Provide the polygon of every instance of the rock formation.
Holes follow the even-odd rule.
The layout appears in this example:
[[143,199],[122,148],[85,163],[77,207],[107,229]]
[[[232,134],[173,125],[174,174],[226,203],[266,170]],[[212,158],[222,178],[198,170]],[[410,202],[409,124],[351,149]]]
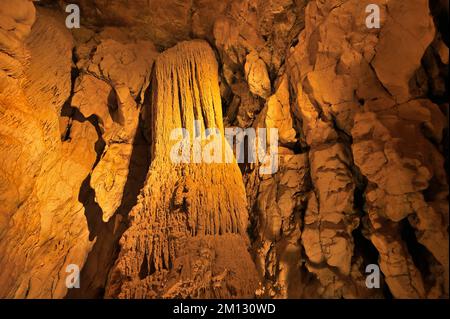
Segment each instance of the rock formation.
[[159,55],[156,61],[151,89],[153,93],[148,115],[152,139],[151,148],[151,164],[145,185],[141,193],[137,204],[130,213],[130,225],[121,238],[121,250],[117,261],[112,270],[106,292],[106,296],[127,298],[176,297],[253,297],[258,278],[247,248],[246,230],[248,217],[244,185],[237,163],[194,163],[196,153],[195,146],[189,143],[187,153],[193,156],[185,163],[172,163],[171,133],[176,128],[186,128],[192,138],[203,138],[206,129],[215,129],[219,133],[210,135],[210,139],[218,139],[225,149],[225,144],[220,94],[218,82],[218,66],[213,52],[206,42],[193,41],[181,43]]
[[65,284],[66,268],[68,264],[83,264],[92,245],[88,238],[89,232],[83,205],[78,199],[82,182],[87,177],[96,158],[94,146],[97,139],[95,127],[86,119],[78,117],[71,123],[70,140],[62,141],[59,124],[61,111],[66,100],[71,96],[72,37],[64,25],[64,20],[54,17],[52,11],[39,10],[36,15],[33,4],[27,1],[8,1],[1,4],[2,35],[0,113],[1,150],[2,158],[1,175],[1,198],[2,208],[0,265],[3,270],[1,274],[1,296],[11,298],[39,298],[46,297],[63,298],[68,290]]
[[[1,0],[0,5],[0,293],[2,298],[449,298],[448,115],[448,2],[439,0],[230,0],[102,1],[80,0]],[[263,174],[261,161],[249,162],[251,147],[246,150],[244,163],[225,133],[231,127],[250,130],[278,129],[277,168],[272,174]],[[65,22],[69,2],[81,8],[81,28],[69,29]],[[380,266],[380,288],[367,288],[367,265]],[[376,5],[380,12],[380,28],[367,28],[368,5]],[[67,287],[68,265],[80,268],[80,288]],[[244,146],[253,144],[248,135]]]

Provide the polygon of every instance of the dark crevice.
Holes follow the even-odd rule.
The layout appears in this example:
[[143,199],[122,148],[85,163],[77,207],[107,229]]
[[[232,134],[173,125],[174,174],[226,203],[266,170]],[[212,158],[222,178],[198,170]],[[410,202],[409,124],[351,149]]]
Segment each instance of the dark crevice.
[[[130,159],[129,172],[126,184],[124,188],[124,195],[120,206],[113,217],[105,224],[102,219],[103,212],[99,205],[95,202],[95,192],[90,185],[91,179],[91,174],[82,183],[79,195],[79,201],[83,204],[89,231],[89,241],[97,240],[89,254],[85,264],[81,272],[81,288],[70,290],[65,298],[102,298],[104,294],[104,288],[109,270],[116,258],[118,253],[118,242],[121,236],[126,229],[128,213],[137,202],[137,197],[145,181],[146,174],[149,166],[148,151],[148,144],[142,135],[140,127],[143,123],[139,123],[139,127],[133,142],[134,146]],[[94,169],[102,157],[104,150],[106,144],[102,137],[102,133],[97,116],[92,116],[86,119],[79,110],[70,106],[70,101],[64,106],[61,116],[68,116],[73,120],[81,122],[89,121],[95,127],[98,137],[95,147],[97,155],[96,161],[92,169]],[[70,125],[65,134],[65,139],[70,139]],[[78,76],[78,72],[74,72],[74,79]]]
[[442,35],[443,40],[448,47],[450,47],[449,38],[449,4],[448,0],[430,0],[429,3],[430,10],[434,20],[435,25],[437,29]]
[[[69,97],[65,103],[64,103],[60,113],[60,117],[66,117],[68,118],[68,122],[67,127],[66,127],[64,132],[61,133],[61,139],[63,142],[70,141],[71,139],[71,130],[73,121],[73,117],[74,117],[76,109],[71,106],[72,98],[74,94],[75,86],[76,79],[77,79],[79,75],[79,71],[77,68],[73,67],[71,70],[71,89]],[[72,56],[75,63],[75,59],[73,54]],[[82,118],[84,118],[83,115]]]
[[[351,156],[352,166],[351,168],[355,183],[354,197],[353,202],[353,210],[358,216],[360,220],[358,227],[352,231],[352,236],[354,243],[354,255],[351,259],[360,258],[363,260],[361,272],[365,274],[366,266],[371,264],[378,265],[379,263],[379,252],[367,235],[368,230],[365,228],[366,222],[368,218],[366,204],[366,198],[365,196],[368,184],[368,180],[361,172],[359,168],[355,165],[352,152],[350,152]],[[383,274],[380,272],[381,277],[380,280],[383,298],[392,299],[393,297],[387,284],[385,283]]]
[[448,65],[443,63],[432,43],[427,49],[424,54],[421,61],[421,67],[416,73],[414,78],[420,77],[420,71],[422,72],[423,82],[426,82],[422,85],[427,87],[424,90],[428,93],[422,97],[430,99],[434,103],[439,105],[448,102],[448,98],[447,94],[448,90]]
[[249,225],[247,229],[247,234],[250,240],[251,246],[253,247],[255,243],[257,243],[259,235],[259,231],[258,227],[259,221],[258,215],[257,204],[256,200],[255,200],[249,209]]
[[148,257],[147,252],[145,252],[144,257],[142,261],[141,267],[140,268],[139,277],[141,280],[146,278],[149,274],[149,268]]
[[[450,142],[449,137],[449,128],[447,127],[444,131],[442,142],[443,148],[443,154],[445,159],[445,163],[444,164],[446,173],[447,183],[448,184],[450,183],[449,176],[450,176],[449,159],[449,146]],[[449,117],[448,113],[446,115],[447,119],[447,123]],[[448,108],[447,111],[448,112]]]
[[[363,261],[361,270],[360,268],[361,273],[366,275],[365,270],[367,266],[371,264],[375,265],[379,265],[379,253],[371,241],[364,235],[367,231],[364,227],[364,223],[360,221],[360,225],[357,228],[353,230],[352,235],[354,242],[354,254],[353,259],[358,258],[362,258]],[[383,297],[387,299],[393,299],[393,296],[389,288],[384,279],[384,276],[382,272],[380,272],[381,277],[380,280],[381,287]],[[361,199],[355,199],[356,202],[361,202]],[[360,195],[355,195],[356,197]]]
[[431,272],[430,265],[434,265],[438,263],[429,251],[423,245],[419,243],[416,236],[416,232],[407,219],[400,222],[401,226],[401,234],[402,240],[406,243],[408,251],[412,259],[414,264],[421,274],[424,281],[425,287],[429,289],[434,286],[435,282]]
[[96,242],[91,251],[81,272],[81,280],[82,284],[80,289],[71,290],[66,298],[102,298],[110,269],[117,258],[119,251],[119,241],[122,235],[128,227],[128,214],[135,205],[140,191],[144,185],[150,163],[149,156],[149,147],[142,133],[142,122],[140,116],[139,127],[136,132],[133,143],[134,147],[130,158],[129,171],[121,204],[111,219],[106,224],[102,219],[102,210],[95,201],[95,192],[90,186],[90,176],[84,181],[80,195],[80,201],[84,205],[91,238],[96,238]]
[[372,242],[363,235],[364,231],[363,227],[363,223],[360,223],[359,227],[353,230],[352,235],[354,241],[355,249],[355,256],[360,256],[364,259],[363,267],[364,265],[363,274],[366,266],[370,264],[378,264],[379,256],[378,250],[375,247]]

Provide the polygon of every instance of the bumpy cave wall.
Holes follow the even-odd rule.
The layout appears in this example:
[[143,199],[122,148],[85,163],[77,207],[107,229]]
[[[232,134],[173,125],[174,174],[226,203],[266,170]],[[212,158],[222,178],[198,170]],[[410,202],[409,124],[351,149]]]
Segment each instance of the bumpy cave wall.
[[[0,1],[0,287],[0,297],[21,298],[448,298],[449,271],[448,208],[448,2],[439,0],[221,0],[110,1],[104,0],[52,1],[4,0]],[[259,164],[173,164],[169,158],[170,129],[185,127],[192,131],[193,120],[199,120],[201,135],[207,128],[218,128],[220,137],[226,127],[278,129],[278,170],[271,175],[261,174]],[[65,24],[67,3],[77,3],[81,9],[82,28],[69,30]],[[367,289],[365,269],[368,264],[381,266],[381,288]],[[366,28],[367,4],[376,4],[380,7],[381,29]],[[81,270],[80,289],[66,289],[67,266],[75,263]]]

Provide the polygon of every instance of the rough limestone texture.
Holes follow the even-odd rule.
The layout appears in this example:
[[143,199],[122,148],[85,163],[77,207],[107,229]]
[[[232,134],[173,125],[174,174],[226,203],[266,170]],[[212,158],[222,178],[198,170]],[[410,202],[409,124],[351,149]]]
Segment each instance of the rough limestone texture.
[[11,24],[2,26],[2,47],[6,50],[1,54],[0,129],[0,146],[2,157],[0,180],[1,189],[0,264],[2,271],[0,278],[0,296],[4,298],[63,298],[67,292],[65,281],[67,264],[82,265],[92,245],[83,206],[78,200],[81,183],[88,174],[95,160],[94,144],[97,137],[95,129],[89,122],[76,121],[72,122],[71,141],[62,142],[60,136],[59,115],[64,103],[70,96],[71,82],[72,42],[70,34],[61,20],[46,10],[36,10],[29,1],[8,1],[0,4],[0,15],[3,21]]
[[[307,267],[318,276],[326,296],[354,295],[352,267],[355,247],[352,232],[359,229],[366,238],[370,240],[379,253],[378,261],[392,295],[400,299],[448,296],[448,187],[443,156],[438,145],[442,142],[445,118],[438,106],[417,93],[417,84],[411,80],[420,66],[421,58],[435,36],[435,28],[428,7],[428,1],[417,0],[406,3],[401,1],[377,2],[381,9],[383,28],[368,31],[363,16],[367,1],[347,1],[338,6],[318,1],[310,2],[307,7],[305,29],[300,36],[299,42],[288,59],[290,79],[297,94],[295,113],[303,121],[302,128],[308,145],[314,191],[309,202],[310,207],[305,216],[306,225],[302,238],[308,259]],[[406,229],[412,229],[414,240],[425,252],[418,257],[418,251],[410,251],[405,238]],[[429,271],[419,270],[414,258],[428,259]],[[362,192],[363,206],[358,207],[354,193]],[[350,16],[356,23],[350,25]]]
[[[117,261],[111,272],[106,293],[108,297],[132,298],[215,297],[231,297],[240,298],[253,296],[258,277],[246,245],[249,243],[246,234],[248,216],[244,187],[237,163],[188,164],[183,163],[175,164],[171,161],[172,129],[187,128],[190,135],[203,137],[206,129],[217,129],[219,134],[213,135],[226,149],[224,134],[218,76],[218,66],[212,50],[206,42],[200,41],[183,42],[161,54],[157,59],[152,84],[153,95],[149,114],[152,131],[152,161],[147,179],[138,201],[131,213],[131,224],[120,240],[121,250]],[[189,157],[194,159],[197,151],[194,146],[188,145]],[[222,153],[221,148],[213,151]],[[200,124],[194,128],[194,121]]]
[[[39,0],[0,0],[0,298],[449,298],[448,108],[448,2],[443,0],[134,0]],[[226,128],[278,129],[278,170],[272,174],[260,174],[261,163],[236,163],[237,153],[223,136]],[[81,11],[81,28],[69,30],[65,25],[66,4],[79,4]],[[380,289],[367,289],[367,265],[380,266]],[[80,289],[67,289],[68,265],[77,265],[81,272]],[[380,29],[366,27],[369,3],[380,7]]]
[[81,73],[75,82],[74,91],[71,101],[71,106],[79,110],[85,118],[93,117],[98,121],[105,146],[102,156],[91,175],[90,184],[95,192],[95,201],[102,208],[104,222],[108,222],[123,202],[123,197],[130,170],[130,161],[137,132],[140,112],[148,85],[154,58],[158,55],[154,46],[150,41],[131,40],[123,30],[115,28],[110,28],[99,34],[87,37],[83,33],[87,30],[81,30],[78,35],[79,43],[76,52],[78,59],[77,66]]

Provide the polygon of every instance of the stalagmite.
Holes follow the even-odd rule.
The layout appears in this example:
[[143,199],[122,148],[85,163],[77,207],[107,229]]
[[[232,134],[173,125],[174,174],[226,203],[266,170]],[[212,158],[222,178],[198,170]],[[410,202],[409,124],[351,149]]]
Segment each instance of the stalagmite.
[[[247,249],[249,243],[246,234],[248,219],[244,186],[238,164],[172,163],[170,154],[171,146],[170,134],[173,129],[185,128],[192,133],[203,134],[206,128],[217,128],[220,132],[219,138],[223,138],[222,110],[218,82],[218,67],[213,51],[205,41],[182,42],[157,57],[151,88],[152,98],[148,119],[151,123],[152,149],[152,161],[146,182],[137,204],[131,212],[131,224],[121,239],[121,253],[111,273],[107,289],[107,296],[124,298],[181,297],[252,297],[258,280],[254,266]],[[200,121],[201,127],[199,131],[194,131],[194,120]]]

